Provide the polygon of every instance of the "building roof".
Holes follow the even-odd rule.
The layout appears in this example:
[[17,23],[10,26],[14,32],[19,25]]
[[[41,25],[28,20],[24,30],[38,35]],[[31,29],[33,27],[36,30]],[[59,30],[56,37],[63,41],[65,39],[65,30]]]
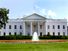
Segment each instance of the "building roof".
[[27,16],[22,19],[25,20],[45,20],[46,18],[45,17],[38,14],[37,13],[33,13],[33,14]]

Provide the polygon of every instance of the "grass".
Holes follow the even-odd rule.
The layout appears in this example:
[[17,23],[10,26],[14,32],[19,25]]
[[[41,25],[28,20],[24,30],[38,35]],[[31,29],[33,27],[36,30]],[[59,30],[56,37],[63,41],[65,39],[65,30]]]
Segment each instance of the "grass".
[[25,43],[27,44],[23,43],[25,44],[21,43],[15,43],[17,44],[13,43],[0,43],[0,51],[68,51],[68,42],[61,43],[57,43],[56,42],[52,43],[43,43],[45,44],[41,43],[36,44],[38,43],[33,43],[29,44],[31,43]]

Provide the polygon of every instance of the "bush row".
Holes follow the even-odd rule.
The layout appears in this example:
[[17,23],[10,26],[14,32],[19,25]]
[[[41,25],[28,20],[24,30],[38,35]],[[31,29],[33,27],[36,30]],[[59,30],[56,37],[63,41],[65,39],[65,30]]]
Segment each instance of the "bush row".
[[68,39],[68,36],[41,36],[38,38],[43,39]]
[[[16,35],[12,35],[8,36],[0,36],[0,40],[21,40],[32,39],[32,36],[28,36]],[[39,39],[68,39],[68,36],[39,36]]]
[[22,36],[18,35],[14,36],[16,35],[13,35],[9,36],[0,36],[0,40],[17,40],[26,39],[24,40],[28,39],[31,39],[33,37],[29,36]]

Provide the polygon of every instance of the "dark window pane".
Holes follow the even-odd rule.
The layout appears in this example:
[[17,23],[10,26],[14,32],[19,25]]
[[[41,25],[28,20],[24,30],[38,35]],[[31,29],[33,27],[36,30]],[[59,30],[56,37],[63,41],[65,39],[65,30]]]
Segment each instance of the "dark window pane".
[[60,36],[60,32],[58,32],[58,36]]
[[48,29],[50,29],[50,26],[48,24]]
[[14,29],[17,29],[17,25],[14,25]]
[[11,32],[9,32],[9,35],[11,35]]
[[53,24],[53,29],[55,29],[55,26]]
[[40,36],[42,36],[42,32],[40,32]]
[[4,34],[3,32],[4,36],[6,35],[5,31]]
[[63,25],[63,29],[65,29],[65,25]]
[[55,36],[55,32],[53,32],[53,36]]
[[14,35],[17,35],[16,31],[15,33],[14,31]]
[[40,29],[42,29],[42,25],[40,25]]
[[65,36],[65,32],[63,32],[63,36]]
[[22,35],[22,32],[20,32],[20,35]]
[[22,25],[20,25],[20,29],[22,29]]
[[11,25],[9,25],[9,29],[11,29]]
[[50,32],[49,33],[48,31],[47,36],[50,36]]
[[60,25],[58,25],[58,29],[60,29]]

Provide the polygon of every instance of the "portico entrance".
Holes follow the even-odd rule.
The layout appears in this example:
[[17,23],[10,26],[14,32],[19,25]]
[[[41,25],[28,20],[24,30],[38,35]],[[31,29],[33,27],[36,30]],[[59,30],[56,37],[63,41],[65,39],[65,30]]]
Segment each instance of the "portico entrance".
[[[32,36],[34,32],[37,32],[38,34],[38,36],[42,36],[42,35],[45,31],[45,24],[42,20],[42,22],[38,21],[25,21],[24,24],[25,24],[23,28],[24,28],[24,34]],[[41,33],[40,34],[40,32],[41,32]]]
[[42,32],[42,34],[41,35],[45,33],[45,20],[46,18],[34,13],[34,14],[31,15],[23,18],[24,22],[23,20],[23,34],[25,35],[30,34],[32,36],[33,33],[36,32],[37,32],[38,36],[40,36],[40,32]]

